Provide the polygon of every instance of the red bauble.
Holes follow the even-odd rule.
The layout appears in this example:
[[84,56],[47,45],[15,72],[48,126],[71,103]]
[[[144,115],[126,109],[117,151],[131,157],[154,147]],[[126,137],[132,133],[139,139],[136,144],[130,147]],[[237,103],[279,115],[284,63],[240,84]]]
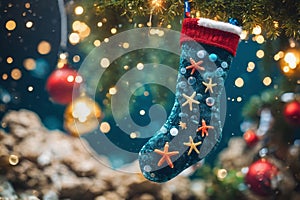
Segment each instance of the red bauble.
[[46,84],[46,89],[48,92],[53,102],[61,104],[67,104],[71,102],[73,97],[77,97],[79,93],[79,88],[81,81],[82,83],[82,78],[78,73],[76,70],[70,69],[66,64],[63,68],[54,70],[49,77]]
[[292,102],[287,103],[284,108],[284,115],[285,119],[289,124],[296,125],[300,125],[300,102],[296,101],[292,101]]
[[250,129],[246,131],[243,136],[245,141],[247,144],[247,145],[251,147],[252,146],[256,144],[259,140],[258,136],[256,134],[253,130]]
[[264,159],[261,159],[251,164],[245,178],[245,181],[248,186],[250,190],[259,195],[266,196],[272,194],[274,188],[272,188],[272,184],[276,183],[276,178],[278,171],[278,169],[271,163]]

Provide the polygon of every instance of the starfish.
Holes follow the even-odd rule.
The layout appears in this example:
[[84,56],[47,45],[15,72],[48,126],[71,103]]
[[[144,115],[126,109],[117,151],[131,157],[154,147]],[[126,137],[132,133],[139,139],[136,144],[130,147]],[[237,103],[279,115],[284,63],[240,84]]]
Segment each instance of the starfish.
[[200,104],[200,102],[196,100],[194,100],[195,95],[196,97],[196,92],[192,92],[194,93],[190,96],[188,96],[185,94],[184,93],[182,94],[183,96],[187,101],[182,104],[182,106],[184,106],[188,104],[189,104],[189,108],[191,112],[193,108],[192,105],[193,103],[198,104]]
[[212,83],[212,78],[208,78],[209,80],[209,82],[208,83],[204,82],[201,82],[206,86],[205,93],[209,90],[212,94],[213,92],[213,87],[218,85],[216,84],[218,83]]
[[189,143],[182,143],[186,146],[189,146],[190,148],[188,152],[188,155],[190,155],[193,150],[198,154],[201,152],[197,149],[197,145],[198,147],[202,142],[200,141],[196,143],[194,143],[193,139],[190,135],[189,137]]
[[208,129],[215,129],[213,128],[215,127],[206,125],[206,123],[204,119],[202,119],[202,126],[197,129],[197,133],[198,131],[202,131],[202,137],[203,137],[205,136],[203,135],[208,136]]
[[192,69],[191,74],[192,76],[196,70],[200,70],[204,71],[205,69],[204,67],[200,66],[200,65],[204,62],[201,60],[197,62],[191,58],[190,57],[190,61],[191,65],[187,66],[186,69]]
[[169,152],[169,144],[167,141],[164,146],[164,150],[162,151],[158,149],[156,149],[153,151],[162,156],[162,157],[158,162],[157,166],[161,166],[164,162],[167,162],[170,167],[173,168],[174,168],[174,166],[172,162],[170,157],[176,155],[180,153],[177,151],[175,151]]
[[187,124],[181,121],[179,122],[179,126],[183,129],[187,129]]

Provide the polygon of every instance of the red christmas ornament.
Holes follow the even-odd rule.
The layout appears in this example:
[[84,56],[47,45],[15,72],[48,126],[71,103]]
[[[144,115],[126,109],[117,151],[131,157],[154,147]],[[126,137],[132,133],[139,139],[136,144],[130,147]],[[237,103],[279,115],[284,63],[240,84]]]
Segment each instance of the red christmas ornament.
[[300,125],[300,102],[296,101],[291,101],[285,105],[283,113],[284,113],[285,120],[290,124],[295,125]]
[[278,169],[271,163],[264,159],[261,159],[251,164],[245,178],[245,181],[248,186],[250,190],[259,195],[266,196],[272,194],[274,185],[272,184],[276,183],[276,178],[278,171]]
[[254,145],[258,142],[259,139],[255,132],[252,130],[251,129],[247,130],[244,134],[243,137],[248,146],[250,147]]
[[54,70],[50,75],[47,81],[46,85],[46,89],[48,92],[53,102],[61,104],[67,104],[71,102],[73,97],[77,97],[79,94],[79,89],[78,91],[81,81],[82,83],[82,78],[75,69],[71,69],[67,66],[69,65],[64,65],[64,67],[59,69]]

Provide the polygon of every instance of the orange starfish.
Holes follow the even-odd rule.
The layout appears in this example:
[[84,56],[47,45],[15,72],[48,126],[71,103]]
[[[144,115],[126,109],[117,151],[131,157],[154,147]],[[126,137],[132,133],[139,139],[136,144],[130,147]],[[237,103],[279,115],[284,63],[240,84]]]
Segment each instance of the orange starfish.
[[189,155],[191,154],[193,150],[198,154],[200,154],[200,152],[197,148],[197,146],[199,146],[202,142],[200,141],[196,143],[194,143],[193,139],[190,135],[189,138],[189,143],[182,143],[186,146],[189,146],[190,148],[188,152],[188,156]]
[[164,150],[162,151],[158,149],[156,149],[153,151],[162,156],[162,157],[158,162],[157,166],[161,166],[164,162],[167,162],[170,167],[173,168],[174,166],[172,162],[170,157],[175,155],[179,154],[179,151],[175,151],[169,152],[169,144],[167,141],[164,146]]
[[201,60],[197,62],[191,58],[190,57],[190,61],[191,65],[187,66],[186,69],[192,69],[191,74],[192,76],[196,70],[200,70],[204,71],[205,69],[204,67],[200,66],[200,65],[204,62]]
[[202,119],[202,126],[197,129],[197,133],[198,131],[202,131],[202,137],[203,137],[205,136],[203,135],[208,136],[208,129],[215,129],[213,128],[215,127],[206,125],[206,123],[204,119]]

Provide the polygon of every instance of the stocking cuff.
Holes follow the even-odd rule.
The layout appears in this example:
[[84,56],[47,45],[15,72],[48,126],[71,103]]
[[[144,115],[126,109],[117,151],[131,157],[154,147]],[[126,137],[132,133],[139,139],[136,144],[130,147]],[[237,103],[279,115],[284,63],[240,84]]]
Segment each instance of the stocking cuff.
[[222,22],[208,19],[204,18],[196,19],[198,18],[185,18],[183,22],[180,40],[180,44],[187,41],[194,41],[222,48],[228,51],[235,56],[238,45],[240,39],[240,35],[242,30],[240,27],[227,23]]

